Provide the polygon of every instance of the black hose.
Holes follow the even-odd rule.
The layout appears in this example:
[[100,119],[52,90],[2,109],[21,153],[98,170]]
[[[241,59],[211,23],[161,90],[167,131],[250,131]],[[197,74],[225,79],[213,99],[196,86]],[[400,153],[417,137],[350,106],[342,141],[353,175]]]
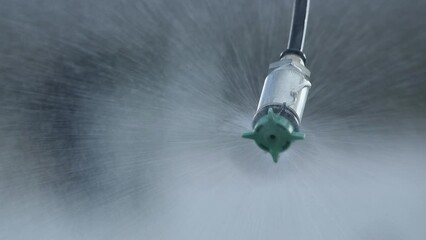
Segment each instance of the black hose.
[[292,22],[287,49],[282,55],[283,56],[287,54],[294,54],[301,55],[302,58],[305,58],[303,51],[306,30],[307,20],[308,20],[310,0],[295,0],[293,10]]
[[308,18],[309,10],[309,0],[295,0],[294,4],[292,22],[289,39],[288,45],[288,49],[297,50],[302,52],[303,48],[306,30],[306,26]]

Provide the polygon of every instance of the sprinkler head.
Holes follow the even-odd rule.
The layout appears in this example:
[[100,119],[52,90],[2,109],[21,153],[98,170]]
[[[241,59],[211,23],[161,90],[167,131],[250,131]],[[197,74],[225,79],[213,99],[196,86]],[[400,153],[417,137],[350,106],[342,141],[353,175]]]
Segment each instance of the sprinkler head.
[[272,157],[274,162],[277,163],[279,156],[279,154],[289,148],[289,147],[293,141],[304,139],[305,134],[296,131],[290,121],[278,114],[274,113],[273,108],[269,108],[267,114],[258,120],[253,130],[254,131],[247,132],[242,135],[242,137],[254,140],[257,145],[263,150],[270,153]]
[[253,131],[245,133],[241,137],[254,140],[261,149],[270,153],[274,161],[277,162],[280,153],[288,149],[293,141],[304,139],[305,135],[299,131],[300,123],[311,84],[309,81],[310,71],[305,67],[303,59],[299,55],[290,54],[284,55],[281,60],[270,65],[270,72],[265,80],[257,111],[253,120]]

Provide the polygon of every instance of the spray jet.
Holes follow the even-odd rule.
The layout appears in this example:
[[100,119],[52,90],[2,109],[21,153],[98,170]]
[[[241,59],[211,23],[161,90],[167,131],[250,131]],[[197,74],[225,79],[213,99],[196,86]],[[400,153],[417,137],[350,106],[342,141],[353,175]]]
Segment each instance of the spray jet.
[[305,66],[306,58],[303,52],[303,48],[309,9],[309,0],[295,0],[293,10],[292,22],[287,50],[282,53],[279,61],[270,64],[269,73],[266,77],[256,113],[252,123],[253,130],[242,135],[245,138],[252,139],[263,150],[270,153],[275,163],[278,161],[279,154],[289,148],[293,141],[304,139],[306,135],[299,131],[302,117],[308,94],[311,84],[309,80],[310,72]]

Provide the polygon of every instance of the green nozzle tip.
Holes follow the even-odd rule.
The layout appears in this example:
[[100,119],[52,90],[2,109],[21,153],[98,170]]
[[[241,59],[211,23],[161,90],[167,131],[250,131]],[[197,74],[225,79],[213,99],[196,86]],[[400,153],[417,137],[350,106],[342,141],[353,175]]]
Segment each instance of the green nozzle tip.
[[245,133],[242,136],[243,138],[252,139],[261,149],[270,153],[275,163],[278,162],[279,154],[287,149],[293,141],[300,140],[305,138],[305,134],[298,132],[294,131],[293,125],[285,118],[278,114],[274,113],[272,108],[268,108],[268,114],[259,119],[255,126],[253,131]]

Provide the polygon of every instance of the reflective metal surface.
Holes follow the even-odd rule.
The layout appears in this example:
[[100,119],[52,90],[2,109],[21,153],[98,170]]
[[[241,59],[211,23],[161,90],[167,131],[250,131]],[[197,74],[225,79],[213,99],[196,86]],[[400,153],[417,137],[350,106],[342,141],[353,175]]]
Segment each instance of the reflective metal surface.
[[285,56],[283,59],[270,65],[270,72],[266,78],[265,81],[257,110],[259,110],[270,105],[280,105],[284,104],[295,112],[300,120],[301,120],[308,96],[309,89],[312,85],[309,81],[310,71],[305,67],[300,58],[294,59]]

